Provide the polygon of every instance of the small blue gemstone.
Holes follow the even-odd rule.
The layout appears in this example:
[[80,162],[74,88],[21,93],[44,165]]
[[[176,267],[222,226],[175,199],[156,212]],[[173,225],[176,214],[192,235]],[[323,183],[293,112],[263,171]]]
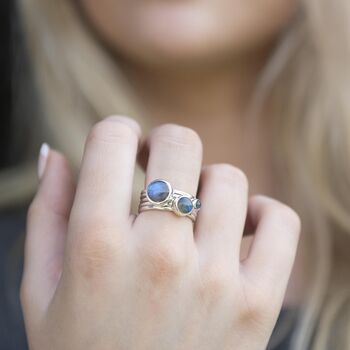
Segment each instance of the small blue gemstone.
[[177,205],[177,206],[180,212],[184,214],[189,214],[193,209],[193,205],[191,199],[187,197],[182,197],[178,200]]
[[201,201],[198,199],[197,199],[194,204],[194,208],[196,209],[200,209],[201,207]]
[[157,180],[150,183],[147,188],[147,194],[150,199],[154,202],[160,203],[167,199],[167,198],[169,194],[170,190],[166,182],[159,180]]

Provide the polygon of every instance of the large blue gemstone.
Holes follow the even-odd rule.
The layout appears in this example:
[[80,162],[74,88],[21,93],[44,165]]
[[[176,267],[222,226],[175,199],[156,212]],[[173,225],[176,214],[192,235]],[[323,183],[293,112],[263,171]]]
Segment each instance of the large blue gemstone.
[[167,199],[168,196],[170,191],[168,184],[166,182],[159,180],[155,180],[148,185],[147,190],[147,194],[150,199],[154,202],[160,203]]
[[193,209],[193,205],[191,199],[187,197],[182,197],[178,200],[177,205],[177,206],[180,212],[184,214],[189,214]]

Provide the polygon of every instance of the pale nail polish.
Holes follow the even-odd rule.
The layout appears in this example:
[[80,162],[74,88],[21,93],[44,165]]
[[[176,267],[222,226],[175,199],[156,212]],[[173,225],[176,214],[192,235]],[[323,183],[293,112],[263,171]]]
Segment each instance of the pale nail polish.
[[41,179],[45,171],[45,170],[50,149],[49,145],[47,143],[43,143],[40,149],[38,163],[38,175],[39,179]]

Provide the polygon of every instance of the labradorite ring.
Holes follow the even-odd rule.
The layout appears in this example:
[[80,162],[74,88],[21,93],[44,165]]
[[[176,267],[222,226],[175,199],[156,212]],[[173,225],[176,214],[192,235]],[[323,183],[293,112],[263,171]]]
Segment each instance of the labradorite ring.
[[147,188],[141,191],[139,209],[139,213],[148,210],[163,210],[170,211],[179,216],[187,216],[194,222],[196,219],[198,211],[201,207],[201,203],[199,199],[185,192],[173,189],[169,182],[162,179],[156,179],[148,184]]

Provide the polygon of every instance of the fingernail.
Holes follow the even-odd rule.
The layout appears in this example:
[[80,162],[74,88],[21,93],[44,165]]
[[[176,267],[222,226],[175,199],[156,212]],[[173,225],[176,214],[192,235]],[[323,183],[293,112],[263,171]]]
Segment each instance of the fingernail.
[[50,149],[49,145],[47,143],[43,143],[41,146],[39,154],[38,165],[38,175],[39,179],[41,179],[45,171],[46,166],[49,153]]

